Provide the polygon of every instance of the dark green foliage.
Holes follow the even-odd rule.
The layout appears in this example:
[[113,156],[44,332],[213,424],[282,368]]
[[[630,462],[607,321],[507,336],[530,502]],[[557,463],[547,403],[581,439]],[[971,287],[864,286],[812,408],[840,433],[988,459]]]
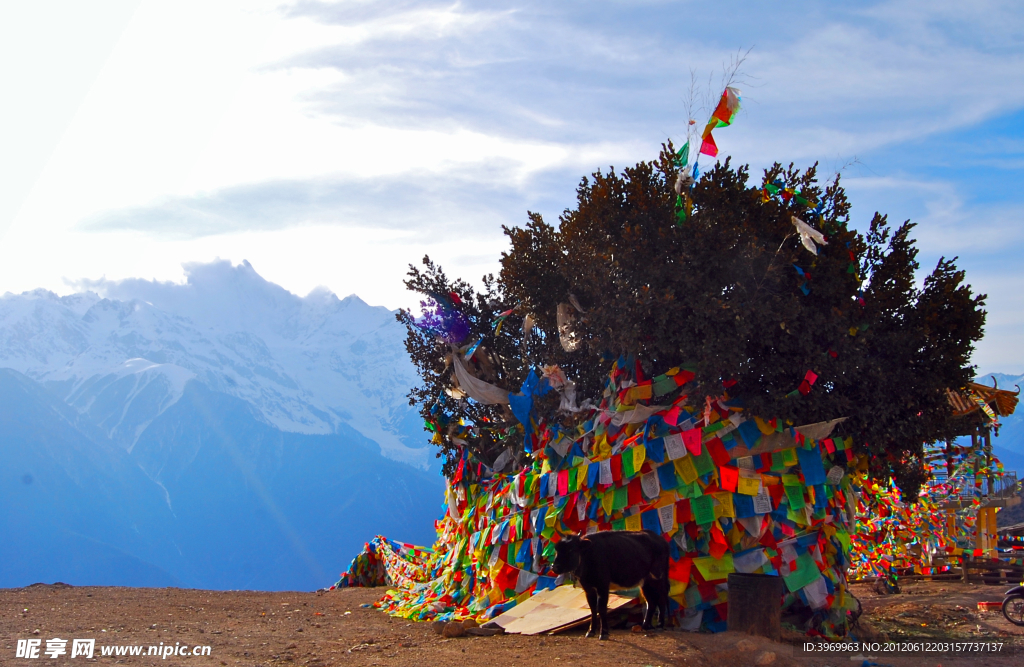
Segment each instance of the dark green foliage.
[[[872,473],[880,478],[890,474],[912,495],[923,478],[919,458],[922,445],[948,434],[946,387],[963,387],[974,374],[968,358],[984,327],[983,296],[974,296],[952,260],[943,259],[919,289],[914,281],[918,266],[910,222],[894,229],[877,213],[865,235],[847,227],[850,206],[838,179],[824,187],[818,185],[815,166],[803,171],[776,165],[765,174],[765,182],[782,181],[800,196],[765,197],[760,186],[749,187],[747,168],[732,169],[727,161],[703,176],[691,191],[693,211],[682,224],[676,218],[676,171],[669,143],[657,161],[581,180],[576,207],[563,213],[557,229],[532,212],[525,228],[505,228],[512,248],[503,254],[500,280],[487,279],[484,294],[474,295],[466,283],[452,284],[429,262],[425,273],[412,269],[407,286],[424,294],[454,289],[468,304],[464,311],[472,327],[468,341],[489,333],[494,316],[508,308],[518,308],[497,338],[487,337],[494,382],[515,392],[532,364],[558,364],[579,386],[578,396],[599,402],[610,359],[633,354],[649,377],[684,363],[695,371],[697,388],[686,388],[694,405],[724,392],[743,401],[749,413],[795,425],[848,416],[841,429],[871,456]],[[446,384],[442,344],[411,325],[408,347],[426,382],[410,396],[428,418],[434,400]],[[503,427],[517,423],[505,409],[456,403],[442,399],[444,413],[484,426],[482,416]],[[570,303],[580,347],[571,353],[562,348],[557,331],[557,306]],[[791,218],[796,215],[828,237],[816,255],[803,247]],[[496,451],[493,431],[480,430],[475,448],[484,454]],[[523,347],[522,317],[531,313],[539,329]],[[796,392],[808,370],[820,376],[807,395]],[[521,432],[513,430],[500,433],[520,448]],[[806,202],[822,203],[814,217]],[[399,317],[409,325],[412,316],[404,311]],[[450,451],[453,445],[442,437],[442,448]]]
[[[428,316],[416,319],[410,310],[400,310],[397,317],[407,328],[406,348],[424,383],[409,393],[410,405],[418,405],[428,430],[434,433],[434,441],[439,448],[438,456],[445,459],[443,473],[451,477],[461,452],[453,437],[463,440],[470,446],[476,459],[489,464],[508,443],[521,451],[522,439],[515,427],[518,423],[506,405],[484,405],[454,398],[449,391],[453,385],[451,359],[452,342],[443,340],[444,332],[416,325],[425,319],[440,320],[440,328],[450,327],[452,319],[460,318],[469,333],[454,342],[457,347],[485,338],[475,357],[474,369],[480,378],[497,385],[515,390],[520,386],[528,371],[529,363],[524,360],[522,338],[523,313],[517,312],[510,315],[503,324],[501,335],[494,336],[493,322],[506,307],[492,275],[484,278],[485,293],[477,293],[463,280],[450,281],[441,268],[424,256],[424,270],[411,266],[405,285],[427,298],[419,304]],[[475,433],[464,433],[460,420],[476,425]],[[452,292],[461,303],[454,303]]]

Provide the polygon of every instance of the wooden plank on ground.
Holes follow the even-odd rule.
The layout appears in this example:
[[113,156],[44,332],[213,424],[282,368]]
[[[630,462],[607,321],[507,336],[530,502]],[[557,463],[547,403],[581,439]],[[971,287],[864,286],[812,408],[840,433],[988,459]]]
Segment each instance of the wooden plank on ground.
[[[516,634],[533,635],[566,629],[590,618],[590,610],[583,589],[565,585],[553,589],[542,591],[508,611],[491,621],[505,629],[505,633]],[[609,598],[608,609],[612,611],[631,603],[634,599],[611,594]]]

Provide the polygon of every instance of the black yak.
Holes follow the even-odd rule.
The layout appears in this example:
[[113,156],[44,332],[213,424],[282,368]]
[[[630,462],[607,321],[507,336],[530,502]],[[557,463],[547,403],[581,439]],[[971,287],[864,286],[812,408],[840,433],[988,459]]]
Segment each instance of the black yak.
[[647,604],[643,625],[643,629],[651,629],[655,608],[659,613],[659,627],[665,628],[668,610],[668,594],[669,546],[662,537],[650,531],[605,531],[592,534],[583,538],[573,535],[564,538],[555,545],[555,559],[552,567],[556,574],[573,573],[586,593],[591,612],[591,625],[586,637],[599,635],[601,640],[608,639],[607,607],[610,587],[631,588],[640,585]]

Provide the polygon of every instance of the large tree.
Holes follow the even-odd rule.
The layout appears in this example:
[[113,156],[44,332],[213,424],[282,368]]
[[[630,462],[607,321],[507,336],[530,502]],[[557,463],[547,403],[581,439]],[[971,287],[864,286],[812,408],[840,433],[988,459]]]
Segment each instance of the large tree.
[[[483,294],[461,281],[451,281],[427,259],[423,271],[412,267],[406,286],[425,295],[426,316],[418,319],[405,310],[398,317],[409,326],[408,349],[425,382],[409,396],[437,434],[434,439],[453,463],[464,447],[485,464],[508,446],[522,459],[522,433],[507,406],[478,404],[452,392],[452,348],[482,342],[473,358],[475,375],[515,393],[533,366],[556,363],[577,385],[577,397],[599,400],[611,358],[634,357],[649,376],[683,364],[695,371],[695,383],[683,388],[694,405],[726,391],[752,414],[794,425],[848,416],[841,428],[870,458],[873,476],[892,476],[912,496],[923,479],[920,456],[923,444],[947,436],[946,387],[962,387],[974,376],[969,357],[984,325],[984,296],[975,296],[952,260],[942,259],[920,287],[916,281],[918,266],[910,222],[893,228],[877,213],[863,234],[849,227],[849,203],[838,179],[819,186],[815,167],[803,170],[775,165],[752,187],[747,168],[721,163],[691,186],[670,143],[656,161],[581,179],[575,208],[564,211],[556,228],[532,212],[524,228],[504,228],[512,247],[502,255],[500,277],[485,277]],[[557,399],[536,407],[542,416],[569,422],[579,417],[558,410]],[[493,322],[510,309],[497,333]]]

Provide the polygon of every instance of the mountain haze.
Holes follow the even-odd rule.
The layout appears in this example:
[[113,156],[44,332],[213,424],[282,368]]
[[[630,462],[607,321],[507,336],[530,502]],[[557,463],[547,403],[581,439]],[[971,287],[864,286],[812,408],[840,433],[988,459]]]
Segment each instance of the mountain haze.
[[0,297],[0,496],[4,534],[13,537],[0,546],[0,587],[59,579],[73,584],[176,585],[216,588],[311,589],[331,582],[366,540],[379,532],[412,542],[430,543],[444,488],[419,421],[404,397],[415,378],[401,342],[405,332],[388,309],[371,307],[353,295],[342,300],[322,288],[302,299],[261,278],[246,261],[237,267],[221,261],[187,267],[187,283],[179,285],[138,280],[91,283],[89,291],[62,297],[42,290]]

